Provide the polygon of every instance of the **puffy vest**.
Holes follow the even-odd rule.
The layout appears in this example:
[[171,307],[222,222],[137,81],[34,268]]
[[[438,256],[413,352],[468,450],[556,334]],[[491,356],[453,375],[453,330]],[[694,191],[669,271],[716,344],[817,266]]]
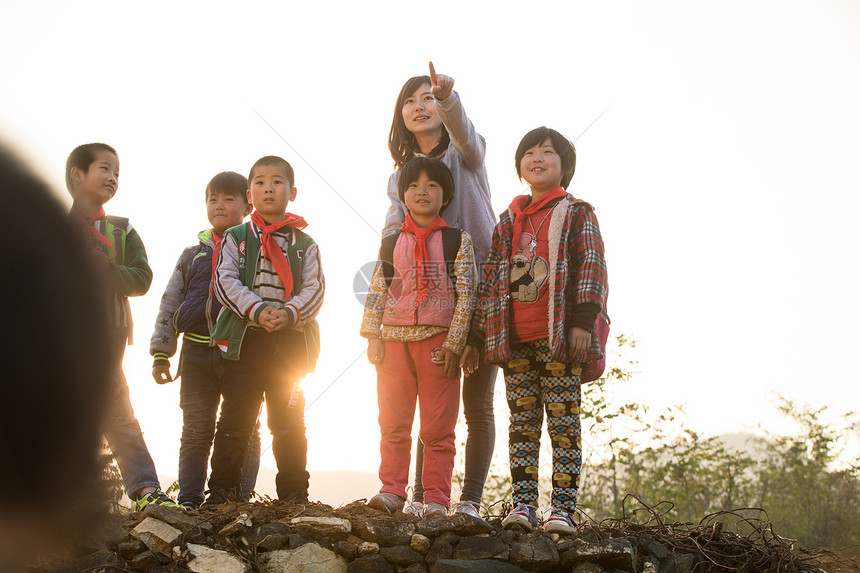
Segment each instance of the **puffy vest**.
[[385,308],[382,319],[383,325],[400,326],[422,325],[450,327],[453,317],[456,300],[455,288],[447,271],[441,230],[437,230],[428,237],[428,250],[429,260],[424,273],[429,283],[429,296],[419,305],[416,278],[414,253],[416,242],[415,236],[409,233],[400,233],[393,250],[392,260],[394,271],[388,291]]

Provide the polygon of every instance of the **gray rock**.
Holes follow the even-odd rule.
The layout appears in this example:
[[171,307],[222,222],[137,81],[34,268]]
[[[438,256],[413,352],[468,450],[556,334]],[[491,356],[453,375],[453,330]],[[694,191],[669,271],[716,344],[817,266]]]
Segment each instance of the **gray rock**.
[[643,560],[642,569],[642,573],[657,573],[659,565],[659,561],[655,557],[649,556]]
[[444,532],[435,539],[449,544],[453,546],[457,546],[455,545],[460,542],[461,536],[453,532]]
[[510,547],[510,562],[532,571],[546,571],[559,563],[560,559],[558,551],[555,544],[551,539],[540,533],[534,533],[527,535],[521,535]]
[[424,562],[424,556],[409,547],[401,545],[393,547],[384,547],[380,549],[380,553],[387,561],[396,565],[402,565],[406,566]]
[[388,519],[386,520],[368,520],[359,528],[358,535],[363,539],[377,543],[381,546],[385,546],[408,545],[412,536],[415,532],[415,525],[411,522]]
[[163,506],[153,505],[148,505],[144,510],[145,515],[153,517],[171,525],[184,532],[194,527],[198,526],[198,518],[188,514],[185,510]]
[[606,573],[606,570],[597,563],[589,562],[585,562],[575,567],[572,571],[572,573]]
[[378,554],[380,549],[379,544],[372,542],[365,541],[358,545],[357,551],[360,556],[365,556],[374,554]]
[[133,557],[146,550],[146,546],[140,541],[125,541],[117,544],[117,553],[122,557],[126,559],[132,559]]
[[509,563],[486,559],[488,560],[440,560],[436,562],[432,569],[432,573],[526,573],[525,569]]
[[178,529],[164,522],[149,516],[148,516],[132,530],[132,535],[141,541],[151,550],[157,553],[169,556],[171,555],[171,549],[179,540],[181,533]]
[[354,560],[357,555],[357,545],[346,540],[342,540],[334,543],[333,546],[333,551],[348,561]]
[[288,541],[289,527],[284,521],[274,521],[247,532],[242,537],[243,543],[250,547],[255,547],[259,550],[264,551],[271,551],[286,548]]
[[389,563],[379,554],[374,554],[360,557],[348,564],[347,573],[394,573],[394,567]]
[[405,573],[427,573],[428,569],[422,562],[418,564],[413,564],[407,567]]
[[187,544],[186,549],[190,557],[188,561],[188,565],[189,570],[199,573],[246,573],[251,569],[248,565],[235,556],[227,552],[213,549],[206,546],[194,544]]
[[259,560],[265,565],[267,573],[347,573],[347,561],[333,552],[314,543],[308,543],[294,550],[282,550],[270,552],[262,555]]
[[663,544],[650,537],[640,537],[637,542],[638,547],[645,551],[647,553],[654,556],[659,560],[662,560],[669,556],[670,553],[667,547]]
[[103,531],[102,536],[104,543],[107,547],[116,547],[121,543],[128,541],[130,537],[128,533],[121,527],[112,525],[109,526]]
[[662,561],[658,570],[659,573],[691,573],[695,565],[698,561],[698,556],[691,553],[675,553],[670,555]]
[[317,517],[297,517],[290,520],[290,525],[294,527],[298,525],[312,525],[317,529],[323,530],[329,532],[335,532],[350,533],[352,529],[350,521],[346,519],[339,518]]
[[445,542],[438,538],[432,545],[425,558],[425,561],[431,565],[441,559],[450,559],[453,557],[454,549],[453,545]]
[[149,550],[145,550],[137,555],[129,562],[129,567],[135,571],[148,572],[163,565],[162,562],[155,553]]
[[455,560],[472,560],[491,559],[506,560],[510,557],[511,551],[509,547],[498,537],[464,537],[458,544],[455,550],[454,555]]
[[308,540],[299,534],[291,533],[288,538],[289,543],[288,544],[290,549],[296,549],[308,543]]
[[426,555],[430,548],[432,543],[429,538],[421,534],[416,534],[412,536],[409,547],[421,554]]
[[79,558],[74,561],[75,570],[91,573],[122,573],[127,570],[127,562],[109,550],[103,549]]
[[561,563],[565,568],[574,567],[585,562],[596,562],[607,568],[617,568],[629,571],[634,569],[634,550],[629,540],[622,538],[616,539],[606,539],[593,543],[583,542],[578,539],[575,546],[561,554]]
[[436,537],[444,532],[450,531],[462,536],[467,536],[491,533],[495,530],[491,525],[484,520],[467,515],[458,513],[451,516],[442,516],[436,515],[423,518],[417,521],[415,527],[417,532],[429,537]]
[[510,545],[517,539],[518,535],[516,532],[508,529],[504,530],[501,530],[498,535],[501,540],[507,544]]

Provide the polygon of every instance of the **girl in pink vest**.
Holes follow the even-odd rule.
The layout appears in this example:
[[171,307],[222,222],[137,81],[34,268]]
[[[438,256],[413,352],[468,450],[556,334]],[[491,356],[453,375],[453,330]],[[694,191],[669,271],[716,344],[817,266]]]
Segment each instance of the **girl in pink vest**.
[[399,232],[384,239],[366,301],[361,335],[368,339],[368,360],[377,367],[381,462],[379,473],[382,487],[367,505],[389,513],[401,510],[405,504],[412,440],[411,432],[417,400],[421,422],[419,434],[423,444],[424,463],[422,473],[425,494],[422,515],[448,514],[455,449],[455,428],[459,407],[460,385],[460,358],[464,349],[475,299],[475,265],[472,242],[468,233],[450,228],[438,214],[450,202],[455,190],[451,171],[440,160],[418,157],[408,162],[401,170],[398,186],[399,199],[408,211]]

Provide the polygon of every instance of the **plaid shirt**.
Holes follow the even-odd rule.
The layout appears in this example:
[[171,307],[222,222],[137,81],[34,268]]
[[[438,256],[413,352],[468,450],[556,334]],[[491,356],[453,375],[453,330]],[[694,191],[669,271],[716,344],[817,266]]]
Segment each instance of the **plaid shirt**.
[[[607,275],[603,243],[598,223],[591,205],[567,195],[553,207],[550,235],[550,302],[553,321],[548,326],[551,354],[554,361],[569,363],[574,361],[568,351],[567,333],[573,312],[577,305],[591,303],[603,309],[607,291]],[[483,342],[486,359],[490,363],[502,364],[511,357],[509,324],[511,315],[510,281],[513,226],[514,214],[509,208],[502,215],[494,230],[489,258],[482,270],[478,307],[475,314],[470,342],[478,346]],[[593,331],[591,346],[583,361],[589,362],[603,357],[597,336]]]

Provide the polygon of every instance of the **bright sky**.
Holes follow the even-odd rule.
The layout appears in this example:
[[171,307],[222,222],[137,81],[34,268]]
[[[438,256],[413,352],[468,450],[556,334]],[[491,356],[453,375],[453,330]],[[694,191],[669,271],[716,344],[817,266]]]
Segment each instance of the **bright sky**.
[[224,169],[246,174],[257,157],[274,153],[290,160],[297,173],[298,199],[290,208],[310,221],[308,231],[320,244],[327,281],[326,302],[320,318],[324,345],[318,371],[306,380],[310,470],[376,470],[379,460],[375,373],[364,357],[365,341],[358,336],[362,310],[353,293],[353,278],[363,263],[374,260],[387,204],[385,186],[393,165],[386,144],[396,94],[407,77],[425,73],[431,59],[439,72],[453,76],[467,112],[488,145],[487,166],[497,213],[524,190],[513,169],[513,154],[522,134],[543,123],[575,139],[600,115],[600,119],[577,140],[578,166],[570,191],[595,205],[608,250],[613,330],[639,339],[640,373],[625,391],[656,409],[685,402],[691,426],[710,435],[773,423],[772,392],[814,404],[849,408],[860,403],[858,356],[860,201],[860,4],[850,1],[594,2],[461,2],[451,6],[395,2],[211,2],[201,3],[33,2],[0,0],[0,136],[18,149],[68,204],[62,174],[67,155],[77,144],[102,140],[120,151],[121,173],[118,195],[106,206],[107,212],[129,217],[145,242],[155,277],[149,294],[133,301],[136,343],[127,349],[125,366],[134,405],[160,473],[175,475],[181,425],[177,384],[155,386],[148,346],[160,297],[178,255],[207,226],[203,196],[207,180]]

